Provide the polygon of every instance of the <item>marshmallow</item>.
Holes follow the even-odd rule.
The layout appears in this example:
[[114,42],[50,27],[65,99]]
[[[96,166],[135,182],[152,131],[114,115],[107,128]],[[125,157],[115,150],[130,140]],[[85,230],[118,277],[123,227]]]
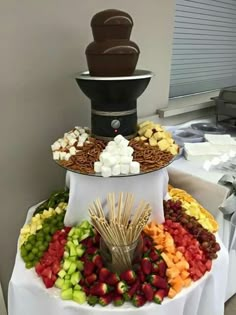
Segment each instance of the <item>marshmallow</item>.
[[107,145],[107,147],[116,147],[117,145],[115,141],[109,141]]
[[94,163],[94,170],[96,173],[100,173],[101,171],[102,163],[98,161]]
[[99,159],[102,163],[104,161],[102,160],[109,158],[111,156],[109,152],[106,152],[104,151],[100,154]]
[[129,148],[125,147],[124,148],[120,148],[120,155],[123,156],[129,156],[127,149]]
[[121,174],[128,175],[129,173],[130,168],[129,164],[120,164],[120,168]]
[[59,151],[55,151],[54,153],[53,151],[53,159],[55,160],[59,160],[60,158],[60,152]]
[[114,139],[114,141],[117,145],[118,144],[125,138],[121,135],[117,135]]
[[121,148],[127,148],[129,143],[130,142],[126,139],[124,138],[120,141],[119,146]]
[[105,152],[108,152],[112,154],[113,155],[119,154],[120,150],[116,147],[118,146],[116,146],[110,145],[112,146],[108,146],[105,148]]
[[132,147],[128,146],[126,150],[127,151],[127,155],[129,156],[133,156],[132,155],[134,151],[134,149]]
[[134,161],[130,163],[130,173],[133,174],[139,174],[140,172],[140,163],[135,161]]
[[113,176],[117,176],[120,175],[121,171],[120,165],[118,164],[117,164],[113,166],[112,169],[112,174]]
[[120,163],[123,164],[130,164],[131,163],[133,158],[130,156],[121,156],[120,159]]
[[112,173],[111,172],[111,168],[106,166],[102,166],[101,169],[101,173],[103,177],[110,177]]
[[114,156],[110,155],[111,156],[104,157],[103,160],[103,165],[106,166],[112,166],[116,164],[116,158]]
[[72,146],[72,147],[69,148],[69,151],[71,155],[75,155],[76,153],[76,148]]

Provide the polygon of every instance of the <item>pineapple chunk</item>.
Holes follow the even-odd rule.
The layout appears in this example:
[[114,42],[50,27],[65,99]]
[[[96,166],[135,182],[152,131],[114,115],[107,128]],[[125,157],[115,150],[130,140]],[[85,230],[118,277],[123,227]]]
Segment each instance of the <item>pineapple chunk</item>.
[[152,146],[157,146],[158,144],[157,145],[157,140],[153,137],[152,136],[149,140],[149,144]]
[[163,139],[159,141],[158,144],[159,147],[161,151],[164,151],[168,149],[170,145],[165,139]]

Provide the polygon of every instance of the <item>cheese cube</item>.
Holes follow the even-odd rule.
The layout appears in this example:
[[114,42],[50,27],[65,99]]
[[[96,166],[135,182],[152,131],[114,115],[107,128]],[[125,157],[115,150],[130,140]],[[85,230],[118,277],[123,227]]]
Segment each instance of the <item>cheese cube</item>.
[[74,145],[75,143],[76,141],[77,143],[77,139],[72,137],[70,137],[68,138],[69,144],[70,145]]
[[71,155],[75,155],[76,153],[76,148],[73,146],[69,148],[69,151]]
[[70,153],[67,153],[65,157],[65,160],[68,161],[70,159],[71,155]]
[[60,149],[61,147],[60,143],[57,141],[55,142],[51,145],[51,147],[52,151],[56,151]]
[[164,151],[171,146],[170,145],[165,139],[163,139],[159,141],[158,144],[159,147],[161,151]]
[[145,137],[147,138],[151,138],[151,137],[153,133],[152,129],[147,129],[145,133],[144,134]]
[[149,140],[149,144],[152,146],[157,146],[157,140],[153,137],[152,136]]
[[60,158],[60,151],[56,151],[54,152],[53,153],[53,159],[55,160],[59,160]]
[[60,158],[60,160],[64,160],[66,155],[66,152],[60,152],[60,156],[59,154]]

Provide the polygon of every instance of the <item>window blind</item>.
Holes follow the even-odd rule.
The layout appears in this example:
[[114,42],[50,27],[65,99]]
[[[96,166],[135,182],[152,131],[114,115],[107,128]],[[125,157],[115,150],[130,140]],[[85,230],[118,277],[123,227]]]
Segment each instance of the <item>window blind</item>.
[[236,85],[236,0],[176,0],[176,6],[174,32],[170,86],[170,97],[180,96],[217,89],[222,87]]

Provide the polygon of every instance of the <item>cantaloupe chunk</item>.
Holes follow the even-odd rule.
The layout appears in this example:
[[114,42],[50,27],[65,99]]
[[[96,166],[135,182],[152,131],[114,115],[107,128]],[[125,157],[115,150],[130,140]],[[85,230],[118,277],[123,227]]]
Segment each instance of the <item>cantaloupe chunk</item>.
[[176,267],[180,270],[180,272],[184,270],[189,268],[189,265],[187,261],[186,260],[182,260],[176,263]]
[[167,254],[163,252],[161,255],[164,260],[165,261],[168,268],[173,267],[171,266],[175,266],[174,265],[173,261],[169,258]]
[[186,270],[183,270],[180,274],[181,278],[184,280],[188,278],[190,273]]
[[171,283],[173,288],[177,293],[180,292],[183,287],[184,287],[185,283],[180,276],[178,276],[174,278],[170,283]]
[[191,278],[188,278],[184,280],[184,286],[187,287],[191,284],[192,281]]
[[170,288],[168,293],[168,297],[171,298],[172,298],[178,293],[172,288]]
[[177,277],[178,275],[179,277],[180,271],[177,267],[173,266],[173,267],[167,269],[166,271],[166,275],[167,277],[172,279]]

